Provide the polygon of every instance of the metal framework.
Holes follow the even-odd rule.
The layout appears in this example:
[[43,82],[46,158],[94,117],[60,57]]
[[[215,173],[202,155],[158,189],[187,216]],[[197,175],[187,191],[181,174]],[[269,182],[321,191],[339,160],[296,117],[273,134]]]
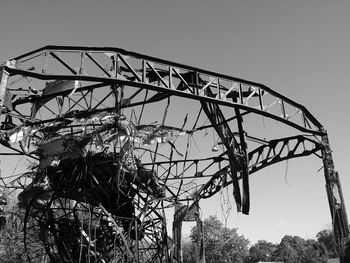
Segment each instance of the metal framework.
[[[349,229],[339,177],[335,170],[327,133],[323,126],[305,107],[261,84],[116,48],[60,46],[46,46],[7,61],[0,67],[0,142],[4,147],[0,155],[14,155],[25,156],[34,164],[31,170],[14,178],[1,176],[2,188],[20,189],[24,192],[30,189],[41,189],[37,196],[28,196],[26,217],[29,233],[35,234],[37,230],[51,232],[39,240],[43,245],[43,249],[52,261],[76,257],[72,262],[79,262],[120,257],[119,261],[152,262],[181,261],[180,245],[175,243],[174,260],[169,255],[170,247],[166,232],[164,210],[182,202],[189,205],[210,197],[231,184],[238,211],[248,215],[250,207],[249,177],[253,173],[270,165],[289,159],[314,154],[323,160],[327,193],[335,235],[341,256],[349,239]],[[106,204],[112,200],[111,193],[92,196],[89,191],[104,191],[98,186],[112,182],[116,186],[109,189],[119,197],[128,196],[132,198],[127,203],[133,212],[125,218],[121,213],[124,203],[120,203],[116,212]],[[90,156],[97,159],[100,154],[111,157],[106,161],[110,164],[107,178],[94,168],[86,175],[80,162]],[[270,138],[261,134],[255,122],[259,116],[283,124],[283,132],[269,133]],[[59,229],[51,230],[62,222],[78,229],[76,235],[81,235],[80,241],[60,240]],[[112,245],[109,251],[100,251],[92,240],[101,238],[118,240],[121,248],[118,252]],[[66,248],[59,248],[63,244],[73,244],[91,258],[84,260]],[[69,161],[77,169],[68,172],[76,179],[70,182],[65,175],[55,179]],[[87,233],[85,227],[93,222],[97,226],[95,234]],[[82,195],[67,194],[70,184],[78,186],[70,191],[83,191]],[[125,221],[135,223],[134,232],[125,226]],[[108,218],[115,229],[103,227]],[[137,238],[130,235],[141,235],[141,228],[150,229]],[[289,134],[280,138],[270,137],[277,134]],[[146,256],[139,251],[154,251]],[[48,190],[49,195],[40,200]],[[96,234],[99,230],[106,236]]]

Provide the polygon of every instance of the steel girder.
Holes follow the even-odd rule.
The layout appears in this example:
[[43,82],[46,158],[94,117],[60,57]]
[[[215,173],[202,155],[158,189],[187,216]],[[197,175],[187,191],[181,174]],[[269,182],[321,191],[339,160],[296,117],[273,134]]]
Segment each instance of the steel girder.
[[[129,85],[158,91],[199,100],[212,102],[221,105],[225,105],[260,114],[285,123],[302,131],[318,134],[323,134],[320,130],[321,125],[313,115],[303,106],[261,84],[180,64],[115,48],[78,47],[60,46],[47,46],[17,57],[7,63],[3,67],[4,73],[12,75],[18,75],[46,80],[76,80],[97,81],[105,83],[117,83],[121,85]],[[112,70],[108,70],[93,57],[102,53],[110,57],[114,64]],[[57,62],[65,69],[65,73],[48,72],[48,67],[51,61]],[[61,57],[68,54],[71,56],[75,55],[79,57],[77,64],[72,65]],[[37,58],[43,58],[40,64],[33,69],[32,65],[28,68],[21,65]],[[91,73],[86,70],[85,65],[87,61],[96,65],[100,72]],[[193,82],[186,81],[186,74],[202,79],[202,83],[192,80]],[[4,94],[0,94],[0,106],[4,106]],[[175,79],[180,80],[181,85],[174,85]],[[71,91],[73,87],[64,91]],[[210,93],[204,92],[210,89]],[[13,96],[17,92],[13,91]]]

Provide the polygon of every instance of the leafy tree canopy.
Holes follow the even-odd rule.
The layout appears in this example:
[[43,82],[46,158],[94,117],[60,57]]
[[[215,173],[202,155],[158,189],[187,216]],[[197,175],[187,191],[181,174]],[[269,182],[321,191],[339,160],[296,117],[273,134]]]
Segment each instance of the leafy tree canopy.
[[320,263],[327,262],[328,256],[326,247],[322,244],[321,244],[314,240],[306,240],[300,237],[296,236],[291,236],[287,235],[284,236],[274,252],[272,258],[276,261],[280,261],[288,263],[316,263],[316,262]]
[[269,261],[271,261],[273,253],[276,249],[277,245],[274,244],[265,240],[259,240],[259,241],[249,248],[249,255],[247,259],[246,260],[247,263],[256,263],[260,261],[264,262]]
[[[223,226],[223,224],[214,216],[210,216],[209,218],[204,220],[204,235],[205,251],[206,263],[227,263],[232,262],[243,263],[248,254],[248,250],[249,240],[238,234],[236,228],[231,229]],[[193,255],[194,244],[197,240],[197,227],[192,228],[190,237],[192,242],[192,250],[184,247],[184,262],[192,262],[190,258],[187,253],[190,251]]]
[[329,257],[332,258],[337,258],[339,255],[337,248],[336,241],[332,230],[328,229],[323,229],[325,230],[320,231],[316,236],[318,242],[324,244],[324,245],[327,249]]

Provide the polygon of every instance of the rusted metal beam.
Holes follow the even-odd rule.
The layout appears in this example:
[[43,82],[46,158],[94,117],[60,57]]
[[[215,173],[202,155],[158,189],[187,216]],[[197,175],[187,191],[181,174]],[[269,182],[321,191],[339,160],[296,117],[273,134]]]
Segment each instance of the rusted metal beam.
[[345,251],[346,245],[349,245],[350,239],[349,223],[348,220],[344,201],[340,182],[338,173],[336,172],[332,155],[332,151],[329,142],[328,136],[324,135],[322,138],[322,156],[324,167],[324,172],[326,184],[326,190],[331,214],[332,222],[333,229],[337,245],[341,263],[346,263],[344,251]]

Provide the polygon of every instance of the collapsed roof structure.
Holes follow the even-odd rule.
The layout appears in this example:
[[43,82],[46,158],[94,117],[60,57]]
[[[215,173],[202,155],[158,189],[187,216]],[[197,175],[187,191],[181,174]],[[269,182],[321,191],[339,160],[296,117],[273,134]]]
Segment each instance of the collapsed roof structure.
[[[217,193],[231,184],[237,211],[249,214],[250,204],[249,178],[251,174],[272,164],[293,158],[315,154],[323,161],[327,192],[333,225],[339,250],[342,255],[349,238],[348,223],[338,174],[335,170],[327,133],[323,126],[305,107],[261,84],[216,73],[116,48],[53,46],[47,46],[4,62],[0,69],[0,142],[5,148],[0,154],[26,156],[32,164],[28,171],[14,178],[1,176],[1,188],[21,189],[18,205],[25,210],[24,225],[24,239],[28,260],[34,263],[44,259],[50,262],[181,262],[181,221],[194,219],[200,224],[198,213],[198,202]],[[253,121],[257,116],[283,123],[282,138],[260,134]],[[164,211],[175,206],[172,241],[168,236]],[[197,255],[198,262],[202,262],[204,255]]]

